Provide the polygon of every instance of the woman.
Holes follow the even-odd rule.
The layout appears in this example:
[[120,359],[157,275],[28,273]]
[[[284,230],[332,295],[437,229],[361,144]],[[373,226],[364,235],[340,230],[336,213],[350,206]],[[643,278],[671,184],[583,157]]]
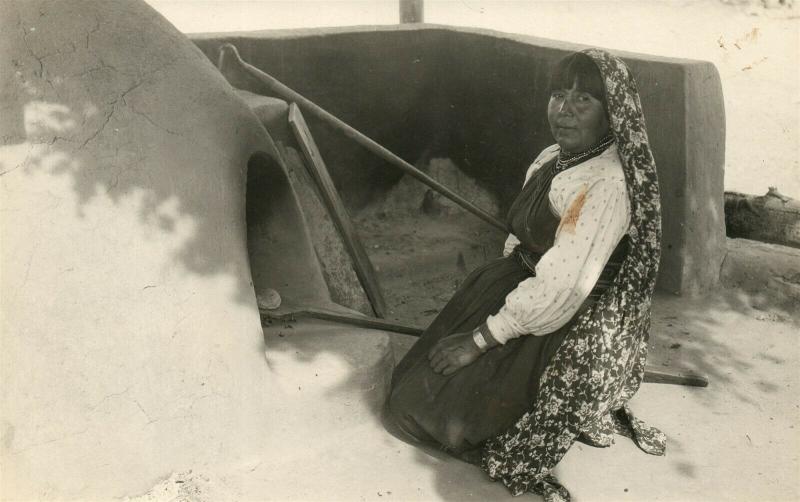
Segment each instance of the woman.
[[528,491],[544,494],[546,500],[568,500],[569,494],[549,473],[577,438],[597,446],[611,445],[613,432],[629,435],[648,453],[663,454],[665,435],[633,418],[626,404],[643,378],[649,327],[650,305],[660,254],[660,214],[658,184],[636,85],[624,62],[603,51],[592,49],[568,56],[557,65],[551,78],[548,120],[557,144],[544,150],[529,169],[524,188],[507,214],[511,232],[502,257],[473,272],[394,371],[388,411],[400,429],[417,441],[439,445],[447,451],[481,465],[494,480],[502,480],[515,496]]

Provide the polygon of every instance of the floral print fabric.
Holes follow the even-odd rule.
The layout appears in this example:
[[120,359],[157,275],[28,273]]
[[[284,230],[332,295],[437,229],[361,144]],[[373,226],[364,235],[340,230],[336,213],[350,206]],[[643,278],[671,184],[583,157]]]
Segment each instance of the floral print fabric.
[[592,307],[579,318],[543,373],[534,408],[503,434],[487,442],[483,450],[482,466],[491,478],[502,481],[514,495],[532,492],[544,495],[546,502],[569,501],[569,493],[550,473],[577,438],[599,447],[613,444],[613,433],[622,433],[633,438],[645,452],[663,455],[666,440],[663,433],[647,426],[633,416],[626,404],[637,390],[643,378],[650,324],[650,308],[660,258],[661,220],[659,189],[654,160],[649,145],[644,118],[636,84],[627,66],[618,58],[604,51],[589,49],[584,51],[597,65],[604,80],[610,122],[623,168],[631,211],[630,241],[628,254],[611,286]]

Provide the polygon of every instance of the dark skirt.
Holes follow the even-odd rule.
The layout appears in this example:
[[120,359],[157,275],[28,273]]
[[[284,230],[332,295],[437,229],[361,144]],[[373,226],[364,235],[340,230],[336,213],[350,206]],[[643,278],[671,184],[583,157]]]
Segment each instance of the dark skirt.
[[488,351],[471,364],[446,377],[431,370],[427,356],[429,350],[441,339],[451,334],[473,330],[501,308],[507,295],[532,274],[520,262],[516,254],[493,261],[471,273],[453,297],[398,365],[393,374],[388,410],[390,417],[403,432],[422,442],[436,444],[453,454],[460,455],[480,447],[483,442],[504,432],[534,406],[541,375],[562,342],[576,316],[558,331],[542,336],[522,336]]

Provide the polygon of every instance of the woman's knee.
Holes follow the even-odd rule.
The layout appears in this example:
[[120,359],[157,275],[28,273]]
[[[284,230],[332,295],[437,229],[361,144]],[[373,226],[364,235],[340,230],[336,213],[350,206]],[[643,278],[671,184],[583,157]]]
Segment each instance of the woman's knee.
[[426,441],[430,440],[430,436],[422,429],[413,416],[413,412],[414,406],[408,395],[400,389],[394,388],[390,394],[386,404],[386,418],[404,435],[416,441]]
[[390,393],[386,405],[386,412],[389,418],[397,425],[401,427],[406,420],[408,409],[407,402],[397,388],[393,388]]

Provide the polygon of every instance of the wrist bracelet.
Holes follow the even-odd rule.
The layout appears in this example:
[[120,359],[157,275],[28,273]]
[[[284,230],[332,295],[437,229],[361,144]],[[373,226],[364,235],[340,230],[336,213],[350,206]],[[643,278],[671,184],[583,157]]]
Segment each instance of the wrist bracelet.
[[497,342],[493,335],[489,329],[488,325],[485,321],[477,328],[480,332],[484,340],[490,348],[497,344]]
[[473,331],[472,339],[475,343],[481,352],[483,353],[487,351],[489,347],[481,332],[479,328],[478,328]]

